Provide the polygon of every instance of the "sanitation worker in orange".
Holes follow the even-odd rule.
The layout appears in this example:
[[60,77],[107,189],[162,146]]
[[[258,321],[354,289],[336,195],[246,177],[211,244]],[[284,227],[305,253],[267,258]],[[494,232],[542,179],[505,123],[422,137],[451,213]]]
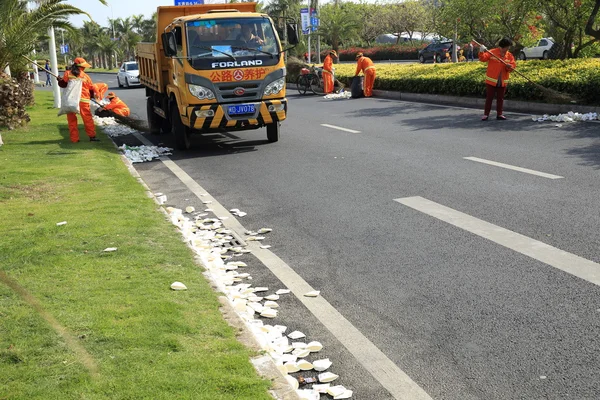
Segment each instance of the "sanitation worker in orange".
[[325,94],[332,93],[334,89],[334,83],[333,62],[333,58],[336,57],[337,59],[337,52],[334,50],[330,50],[328,54],[325,58],[323,65],[323,80],[324,92]]
[[498,44],[498,47],[491,50],[482,45],[479,52],[479,60],[488,63],[486,74],[486,99],[483,118],[482,116],[481,121],[487,121],[489,117],[494,96],[496,96],[496,103],[497,115],[496,119],[501,120],[507,120],[503,113],[503,104],[507,83],[509,82],[510,72],[516,68],[516,63],[514,57],[508,50],[513,44],[512,40],[508,38],[502,38]]
[[113,113],[121,116],[128,117],[130,114],[130,110],[128,106],[120,99],[116,96],[114,92],[109,92],[107,97],[110,101],[110,103],[104,106],[103,105],[103,110],[97,110],[96,114],[101,117],[109,117]]
[[354,76],[358,76],[361,71],[365,74],[364,93],[365,97],[372,97],[373,93],[373,89],[374,83],[376,76],[376,72],[373,61],[369,57],[365,57],[362,52],[356,55],[357,64],[357,68]]
[[[80,112],[86,133],[90,141],[100,141],[96,136],[95,126],[90,108],[90,99],[94,96],[93,83],[90,77],[84,72],[85,68],[92,67],[84,58],[79,57],[74,60],[73,66],[66,70],[62,79],[58,80],[58,85],[62,88],[66,88],[68,84],[69,80],[76,79],[82,80],[82,89],[80,103],[79,102]],[[80,141],[79,137],[79,133],[76,113],[68,113],[67,118],[71,142],[76,143]]]

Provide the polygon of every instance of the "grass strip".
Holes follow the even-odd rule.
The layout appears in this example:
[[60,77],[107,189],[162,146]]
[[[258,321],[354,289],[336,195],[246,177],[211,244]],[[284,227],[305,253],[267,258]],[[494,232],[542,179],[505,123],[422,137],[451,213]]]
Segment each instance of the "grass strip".
[[[90,143],[80,125],[81,143],[71,144],[65,117],[56,117],[50,92],[36,92],[36,106],[28,111],[32,120],[28,127],[2,133],[5,144],[0,149],[0,399],[271,399],[268,390],[270,382],[259,377],[249,362],[251,352],[236,340],[234,330],[222,319],[217,298],[178,232],[157,210],[158,206],[146,195],[144,189],[128,171],[110,140]],[[168,287],[174,281],[184,282],[190,290],[177,292]],[[107,247],[118,247],[116,252],[102,252]],[[67,225],[57,226],[60,221],[67,221]]]

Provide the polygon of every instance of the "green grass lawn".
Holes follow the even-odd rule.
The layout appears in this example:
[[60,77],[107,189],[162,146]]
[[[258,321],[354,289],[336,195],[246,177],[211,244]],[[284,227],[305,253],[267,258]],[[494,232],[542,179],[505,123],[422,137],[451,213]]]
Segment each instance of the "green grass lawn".
[[[70,144],[65,116],[57,117],[49,92],[36,92],[37,105],[30,110],[31,122],[27,128],[1,132],[5,145],[0,147],[0,399],[271,399],[267,392],[271,382],[259,377],[249,362],[251,352],[236,340],[234,330],[221,317],[216,293],[211,289],[178,232],[157,210],[158,206],[146,195],[144,189],[130,174],[110,140],[101,134],[102,143],[89,143],[80,124],[81,143]],[[190,290],[177,292],[168,288],[173,281],[183,281]],[[107,247],[118,247],[117,252],[102,252]],[[68,221],[65,226],[56,226],[60,221]]]
[[108,69],[102,68],[86,68],[85,72],[87,73],[102,72],[109,72],[116,73],[120,70],[117,68]]

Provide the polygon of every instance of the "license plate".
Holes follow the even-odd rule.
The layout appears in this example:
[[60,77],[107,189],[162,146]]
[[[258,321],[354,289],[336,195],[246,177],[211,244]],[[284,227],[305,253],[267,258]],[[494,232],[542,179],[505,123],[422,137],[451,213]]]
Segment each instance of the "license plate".
[[255,113],[255,104],[239,104],[241,105],[236,105],[228,106],[228,113],[229,115],[250,114]]

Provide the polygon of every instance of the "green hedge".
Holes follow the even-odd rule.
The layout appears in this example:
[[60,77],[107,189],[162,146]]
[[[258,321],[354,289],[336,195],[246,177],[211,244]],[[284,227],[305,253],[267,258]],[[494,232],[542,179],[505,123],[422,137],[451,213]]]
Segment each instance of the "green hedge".
[[[475,97],[483,97],[485,90],[485,78],[486,64],[481,62],[469,62],[452,64],[376,64],[377,77],[375,83],[375,89],[417,93],[423,93]],[[551,89],[571,95],[581,104],[600,105],[600,59],[572,59],[570,60],[537,60],[517,62],[517,70],[539,85]],[[549,98],[533,84],[517,74],[512,72],[506,98],[523,100],[549,102]],[[336,78],[348,85],[355,72],[356,64],[336,64]],[[289,81],[294,82],[293,74],[290,74]]]

